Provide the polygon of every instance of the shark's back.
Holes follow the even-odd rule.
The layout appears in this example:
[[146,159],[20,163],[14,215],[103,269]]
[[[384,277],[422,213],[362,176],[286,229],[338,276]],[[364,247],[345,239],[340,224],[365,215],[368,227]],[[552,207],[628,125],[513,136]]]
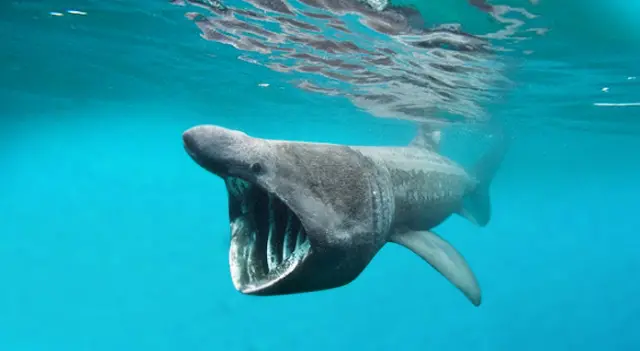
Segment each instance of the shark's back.
[[451,160],[433,151],[427,149],[409,146],[410,147],[359,147],[355,149],[389,171],[394,192],[396,207],[395,225],[409,228],[413,230],[428,230],[438,225],[453,213],[460,212],[462,205],[462,200],[468,192],[474,189],[476,182],[462,167]]

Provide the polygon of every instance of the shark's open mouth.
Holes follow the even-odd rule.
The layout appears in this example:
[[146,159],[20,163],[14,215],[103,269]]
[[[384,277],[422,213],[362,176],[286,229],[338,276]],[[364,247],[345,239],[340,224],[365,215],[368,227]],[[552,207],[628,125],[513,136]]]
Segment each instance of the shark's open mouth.
[[231,245],[229,253],[229,260],[232,278],[235,288],[246,294],[260,294],[285,278],[298,267],[308,255],[311,247],[305,229],[297,215],[277,196],[265,190],[258,185],[236,177],[225,177],[229,200],[229,215],[231,231]]

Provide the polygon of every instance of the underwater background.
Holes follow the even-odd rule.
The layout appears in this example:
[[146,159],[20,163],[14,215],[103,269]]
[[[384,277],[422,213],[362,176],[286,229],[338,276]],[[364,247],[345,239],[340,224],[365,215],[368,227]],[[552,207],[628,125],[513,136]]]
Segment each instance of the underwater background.
[[[638,226],[640,123],[640,2],[633,1],[465,0],[397,2],[376,9],[381,2],[335,1],[172,1],[6,0],[0,7],[0,350],[519,350],[640,350],[640,264]],[[414,122],[436,122],[451,129],[442,141],[453,159],[473,159],[484,126],[503,129],[510,139],[510,150],[491,188],[493,216],[488,226],[479,229],[456,214],[436,229],[465,256],[483,288],[483,304],[477,308],[420,258],[400,246],[386,245],[357,280],[342,288],[306,294],[272,297],[243,296],[232,288],[228,264],[229,226],[224,182],[197,166],[183,150],[181,135],[186,128],[205,123],[239,129],[258,137],[365,145],[405,146],[415,135]]]

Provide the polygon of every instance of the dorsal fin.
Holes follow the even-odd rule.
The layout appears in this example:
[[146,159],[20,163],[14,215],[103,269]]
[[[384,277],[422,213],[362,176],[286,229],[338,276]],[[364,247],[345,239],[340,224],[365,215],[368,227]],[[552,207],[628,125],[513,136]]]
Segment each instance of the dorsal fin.
[[409,145],[413,147],[424,148],[429,149],[433,151],[439,151],[439,147],[441,138],[441,130],[434,130],[433,126],[423,123],[418,125],[416,135]]

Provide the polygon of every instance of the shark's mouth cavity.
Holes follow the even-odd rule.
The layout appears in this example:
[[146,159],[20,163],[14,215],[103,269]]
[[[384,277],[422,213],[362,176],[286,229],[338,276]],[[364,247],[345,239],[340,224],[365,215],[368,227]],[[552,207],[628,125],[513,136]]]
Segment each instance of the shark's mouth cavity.
[[225,177],[229,200],[229,214],[231,233],[231,244],[229,254],[229,260],[232,280],[236,289],[245,294],[266,294],[296,269],[309,254],[311,247],[306,231],[297,215],[277,196],[265,190],[260,186],[236,177]]

